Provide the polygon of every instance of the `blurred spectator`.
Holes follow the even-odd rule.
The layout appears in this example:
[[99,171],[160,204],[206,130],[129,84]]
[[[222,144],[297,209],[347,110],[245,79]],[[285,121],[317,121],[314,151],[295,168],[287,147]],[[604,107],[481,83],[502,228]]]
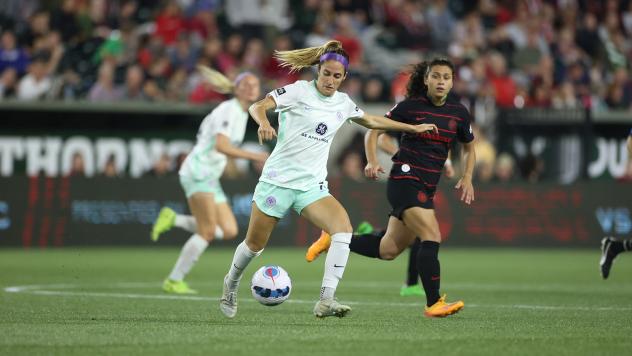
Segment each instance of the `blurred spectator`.
[[59,31],[64,42],[74,44],[79,39],[80,30],[78,23],[77,14],[79,10],[79,0],[63,0],[61,7],[52,11],[50,19],[51,28]]
[[121,175],[116,166],[116,162],[115,157],[114,155],[110,155],[107,160],[104,167],[102,174],[103,177],[110,178],[117,178],[121,177]]
[[476,162],[474,175],[479,182],[489,182],[493,177],[496,158],[496,149],[487,138],[477,125],[472,125],[473,133],[476,138],[474,142],[474,146],[476,153]]
[[71,167],[70,169],[69,176],[74,177],[84,177],[86,176],[85,165],[85,161],[83,155],[79,153],[74,153],[72,157]]
[[343,12],[338,15],[336,19],[336,30],[334,33],[333,39],[340,41],[342,43],[343,47],[349,56],[349,65],[356,67],[361,66],[363,51],[362,44],[358,39],[358,35],[352,24],[352,19],[349,13]]
[[[67,100],[90,99],[90,91],[98,81],[101,64],[107,62],[114,67],[113,83],[123,83],[126,69],[139,65],[143,70],[142,88],[144,99],[201,102],[220,100],[223,96],[207,91],[195,73],[195,64],[205,64],[231,77],[243,69],[261,72],[268,88],[280,87],[301,77],[312,78],[311,70],[290,74],[271,57],[274,50],[285,50],[301,46],[319,46],[332,37],[340,40],[351,57],[351,70],[343,88],[353,97],[373,102],[399,101],[403,98],[408,77],[406,65],[446,53],[456,65],[458,78],[454,90],[470,108],[482,130],[493,142],[496,108],[550,107],[559,108],[591,107],[596,110],[631,110],[632,86],[629,76],[632,54],[632,1],[517,1],[481,0],[474,2],[462,0],[371,0],[272,0],[251,2],[247,0],[167,0],[160,2],[144,0],[56,0],[57,5],[31,0],[7,0],[0,2],[0,76],[3,80],[4,96],[12,95],[13,72],[5,72],[7,68],[15,68],[18,82],[26,78],[30,57],[47,58],[42,77],[54,82],[45,96]],[[390,84],[390,97],[380,90],[378,80],[383,87]],[[134,95],[125,95],[135,101],[139,92],[136,82]]]
[[262,1],[240,0],[232,0],[225,3],[225,10],[228,21],[233,28],[238,29],[245,39],[256,38],[264,39],[266,43],[271,44],[271,39],[280,31],[288,29],[292,24],[289,15],[289,0],[270,0]]
[[25,49],[18,47],[15,34],[9,30],[2,32],[0,43],[0,73],[4,72],[6,68],[12,68],[16,70],[18,75],[22,75],[26,72],[29,62],[29,57]]
[[433,48],[439,49],[443,49],[449,46],[452,40],[452,35],[456,25],[456,20],[453,14],[448,9],[448,0],[433,0],[428,7],[425,13],[431,33]]
[[123,98],[123,92],[114,85],[114,69],[111,64],[104,62],[100,67],[97,82],[92,87],[89,92],[88,99],[93,102],[112,102],[117,101]]
[[[269,52],[268,57],[263,66],[265,78],[276,81],[276,87],[280,87],[294,82],[298,79],[299,75],[298,73],[290,73],[289,69],[280,67],[277,59],[272,56],[273,52]],[[281,35],[276,37],[274,44],[274,50],[279,51],[289,50],[292,49],[292,44],[289,36]]]
[[264,44],[262,40],[255,38],[251,38],[246,44],[244,52],[241,58],[241,68],[248,71],[259,73],[263,71],[263,62],[265,59],[265,53]]
[[13,68],[8,68],[0,73],[0,100],[4,98],[10,97],[14,95],[16,89],[17,79],[18,78],[17,71]]
[[209,38],[219,36],[219,31],[213,7],[211,4],[202,4],[209,1],[196,1],[199,3],[198,8],[188,22],[187,27],[191,36],[191,39],[194,46],[199,47],[203,42]]
[[552,98],[552,104],[553,108],[558,109],[573,109],[580,108],[580,103],[575,92],[574,86],[570,82],[566,81],[559,85],[558,90],[556,90]]
[[195,67],[197,60],[199,56],[198,51],[191,45],[189,36],[185,34],[178,35],[177,41],[175,45],[167,50],[169,54],[170,62],[174,69],[182,68],[189,72],[193,71]]
[[125,84],[122,91],[122,96],[125,100],[138,101],[146,100],[147,98],[145,95],[143,86],[144,82],[144,74],[141,67],[137,65],[133,65],[127,68],[126,75]]
[[169,0],[156,18],[155,23],[155,30],[154,35],[161,40],[164,45],[169,46],[174,45],[180,33],[185,33],[186,26],[185,19],[182,15],[181,10],[176,0]]
[[227,39],[225,43],[224,50],[219,53],[217,57],[217,65],[219,70],[225,73],[231,71],[237,67],[243,51],[243,39],[241,35],[236,33],[232,33]]
[[369,78],[364,82],[362,94],[362,101],[366,103],[372,103],[383,102],[386,100],[384,86],[382,80],[378,77],[373,76]]
[[180,68],[174,72],[170,78],[166,88],[165,95],[166,99],[172,101],[179,102],[186,101],[188,92],[189,92],[187,80],[189,75],[185,69]]
[[19,81],[17,93],[17,98],[20,100],[31,100],[42,99],[52,87],[52,83],[50,77],[49,78],[47,68],[48,58],[42,56],[38,56],[33,58],[28,70],[28,74],[26,75]]
[[509,154],[502,152],[498,157],[496,161],[495,170],[494,175],[497,182],[505,183],[510,182],[514,180],[515,170],[515,162],[513,158]]
[[154,163],[151,170],[148,173],[148,175],[159,178],[164,177],[172,173],[171,166],[171,159],[167,153],[163,153]]
[[530,183],[536,183],[540,181],[544,172],[544,162],[541,158],[537,156],[532,153],[528,153],[527,155],[523,157],[520,163],[520,170],[523,178]]
[[516,96],[516,85],[513,79],[507,74],[507,65],[506,60],[500,53],[494,52],[489,55],[488,57],[490,68],[490,80],[494,87],[496,100],[497,105],[501,107],[514,107],[514,99]]

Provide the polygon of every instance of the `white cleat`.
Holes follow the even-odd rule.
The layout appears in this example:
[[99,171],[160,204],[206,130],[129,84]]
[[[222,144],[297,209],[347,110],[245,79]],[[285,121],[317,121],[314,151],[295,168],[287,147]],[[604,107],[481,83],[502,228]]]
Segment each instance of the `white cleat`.
[[223,286],[223,291],[219,306],[221,311],[226,317],[230,318],[234,318],[237,312],[237,288],[230,289],[227,283],[227,276],[225,276]]
[[323,300],[319,300],[316,304],[313,311],[314,315],[319,318],[323,318],[331,316],[335,316],[341,318],[351,311],[351,307],[341,304],[334,299],[327,299]]

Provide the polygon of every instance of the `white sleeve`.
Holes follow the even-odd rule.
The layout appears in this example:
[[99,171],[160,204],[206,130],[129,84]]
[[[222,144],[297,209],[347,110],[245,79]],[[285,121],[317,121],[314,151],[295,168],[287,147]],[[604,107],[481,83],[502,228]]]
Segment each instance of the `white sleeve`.
[[296,83],[289,84],[283,87],[272,90],[268,95],[273,98],[277,106],[277,111],[281,111],[290,107],[301,97],[302,93],[302,86],[300,82],[294,82]]
[[347,119],[358,118],[363,117],[365,113],[362,109],[361,109],[355,104],[351,98],[347,98]]
[[228,106],[220,104],[221,105],[217,107],[210,113],[205,117],[201,125],[199,134],[204,137],[210,138],[215,136],[220,133],[230,138],[231,126],[231,119],[229,115],[229,110],[227,110]]

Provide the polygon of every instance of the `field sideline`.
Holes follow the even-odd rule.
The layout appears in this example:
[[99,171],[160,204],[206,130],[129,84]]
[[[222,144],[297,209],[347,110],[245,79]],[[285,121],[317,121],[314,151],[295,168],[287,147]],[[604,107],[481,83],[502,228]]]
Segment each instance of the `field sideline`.
[[[443,319],[422,318],[422,301],[413,297],[402,298],[397,293],[403,280],[407,254],[392,262],[379,261],[352,255],[338,293],[339,299],[353,306],[353,313],[345,319],[330,318],[318,321],[311,313],[322,278],[322,259],[310,265],[304,262],[302,249],[270,248],[248,268],[240,290],[239,313],[234,320],[225,319],[217,309],[222,280],[234,251],[228,248],[208,249],[188,279],[192,287],[201,290],[197,296],[175,296],[162,293],[159,286],[179,254],[176,248],[78,249],[38,250],[0,249],[0,355],[35,354],[83,355],[90,354],[321,355],[481,355],[500,354],[523,355],[573,355],[626,354],[630,351],[632,330],[632,254],[619,256],[609,280],[603,282],[598,272],[599,246],[592,250],[458,249],[447,246],[442,249],[442,290],[450,300],[463,299],[466,305],[462,313]],[[279,264],[288,270],[295,286],[289,301],[277,307],[264,307],[255,302],[248,289],[250,277],[258,267],[265,264]]]

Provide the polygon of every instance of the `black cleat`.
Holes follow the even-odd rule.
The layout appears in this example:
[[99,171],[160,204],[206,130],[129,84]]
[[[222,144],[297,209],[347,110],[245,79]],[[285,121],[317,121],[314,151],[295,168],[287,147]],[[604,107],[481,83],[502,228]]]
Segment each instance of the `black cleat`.
[[617,255],[621,252],[619,248],[618,250],[614,245],[618,243],[613,237],[606,237],[601,240],[601,250],[602,250],[600,262],[600,271],[603,279],[607,279],[609,275],[612,264]]

